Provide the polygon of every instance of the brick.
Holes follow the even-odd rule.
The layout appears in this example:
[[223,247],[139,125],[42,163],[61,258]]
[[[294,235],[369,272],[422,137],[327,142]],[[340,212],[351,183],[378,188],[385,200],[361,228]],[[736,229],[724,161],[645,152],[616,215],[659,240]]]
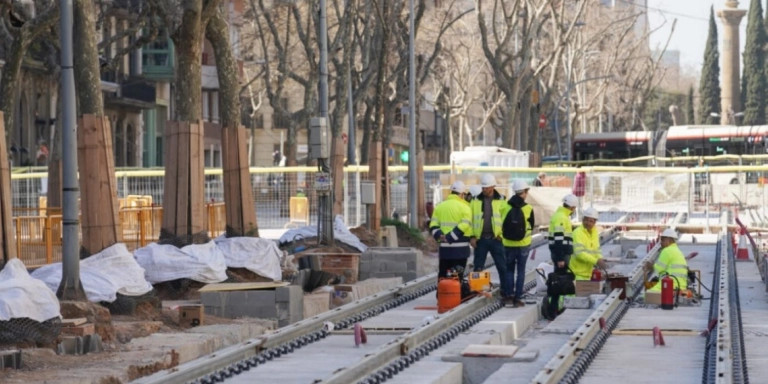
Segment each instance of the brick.
[[92,323],[88,323],[75,326],[67,326],[61,328],[61,334],[67,336],[81,336],[90,335],[95,333],[95,325]]

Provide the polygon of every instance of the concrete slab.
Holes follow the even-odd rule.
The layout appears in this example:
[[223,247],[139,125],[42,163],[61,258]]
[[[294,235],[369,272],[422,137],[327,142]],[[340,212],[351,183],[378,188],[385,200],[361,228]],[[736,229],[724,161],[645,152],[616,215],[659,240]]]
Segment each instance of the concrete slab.
[[391,380],[387,380],[387,383],[396,384],[411,384],[415,383],[424,384],[462,384],[462,375],[463,367],[461,363],[443,362],[431,362],[433,361],[423,362],[421,361],[411,366],[414,369],[407,369],[395,376]]
[[310,383],[330,377],[333,373],[362,359],[368,354],[373,352],[383,345],[391,340],[392,335],[381,335],[369,334],[367,344],[356,347],[354,341],[354,336],[349,334],[327,336],[322,343],[313,343],[297,350],[285,357],[280,357],[265,365],[261,366],[256,369],[236,376],[227,380],[227,383],[240,384],[259,382]]
[[568,335],[560,334],[537,334],[532,339],[522,339],[515,343],[522,346],[516,354],[516,361],[511,362],[504,364],[496,371],[485,379],[484,384],[529,384],[531,380],[568,339]]
[[652,337],[634,336],[614,336],[610,337],[601,351],[579,382],[583,384],[644,383],[652,382],[657,383],[666,383],[685,384],[701,383],[704,364],[702,359],[705,346],[705,338],[696,336],[664,336],[666,347],[654,347]]

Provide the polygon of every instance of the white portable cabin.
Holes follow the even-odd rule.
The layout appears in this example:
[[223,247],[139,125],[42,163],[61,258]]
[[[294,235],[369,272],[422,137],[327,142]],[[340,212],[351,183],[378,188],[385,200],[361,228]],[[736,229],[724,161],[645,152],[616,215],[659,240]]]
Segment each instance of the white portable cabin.
[[530,155],[530,151],[520,151],[493,146],[470,146],[461,151],[452,152],[450,156],[450,161],[452,166],[472,167],[481,167],[485,166],[496,167],[529,167]]

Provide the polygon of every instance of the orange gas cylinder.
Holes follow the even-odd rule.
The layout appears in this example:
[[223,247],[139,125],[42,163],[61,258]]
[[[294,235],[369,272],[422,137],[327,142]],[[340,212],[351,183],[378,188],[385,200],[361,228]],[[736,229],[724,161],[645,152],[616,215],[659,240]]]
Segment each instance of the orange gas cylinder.
[[457,306],[461,303],[461,285],[458,279],[454,278],[443,278],[438,283],[437,291],[438,309],[438,313],[443,313]]

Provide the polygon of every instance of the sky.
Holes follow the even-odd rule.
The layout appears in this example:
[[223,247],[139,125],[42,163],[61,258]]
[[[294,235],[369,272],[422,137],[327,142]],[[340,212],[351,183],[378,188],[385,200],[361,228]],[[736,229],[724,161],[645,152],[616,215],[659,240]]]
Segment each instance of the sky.
[[[648,0],[648,8],[649,26],[652,31],[656,28],[660,28],[650,35],[650,44],[652,49],[662,47],[669,35],[673,20],[677,20],[668,48],[680,51],[682,68],[691,67],[699,73],[703,61],[703,57],[707,35],[710,6],[715,5],[715,11],[724,8],[725,0]],[[747,15],[742,20],[740,26],[740,44],[743,49],[745,39]],[[738,9],[748,9],[750,0],[740,0]],[[719,19],[715,16],[718,29],[718,40],[722,39],[722,25]]]

